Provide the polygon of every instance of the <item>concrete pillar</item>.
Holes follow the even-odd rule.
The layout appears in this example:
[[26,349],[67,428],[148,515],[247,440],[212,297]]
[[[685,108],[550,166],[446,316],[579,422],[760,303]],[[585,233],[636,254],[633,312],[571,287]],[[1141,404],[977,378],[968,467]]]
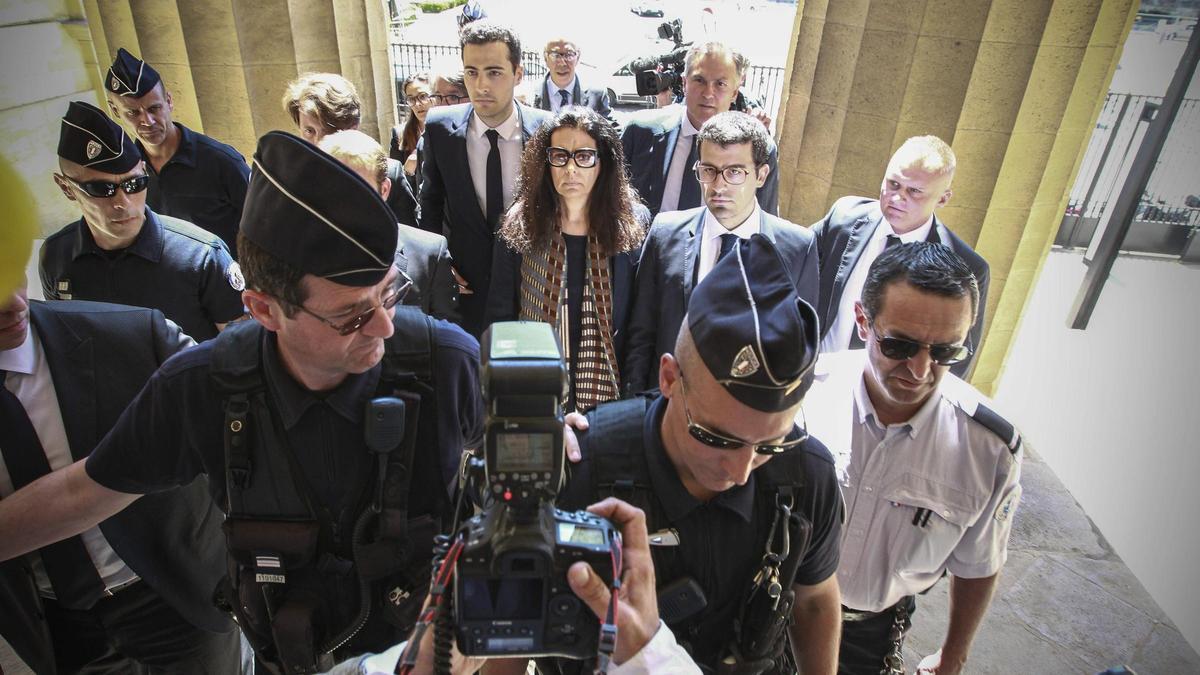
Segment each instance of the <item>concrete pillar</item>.
[[1133,0],[1031,0],[1027,2],[972,0],[810,0],[798,11],[784,108],[780,116],[781,210],[790,220],[805,224],[817,221],[841,195],[877,195],[889,155],[908,136],[932,133],[951,143],[959,159],[952,200],[938,215],[987,259],[993,272],[987,307],[989,322],[972,381],[987,392],[995,385],[1037,271],[1052,241],[1072,181],[1137,6]]
[[360,98],[360,131],[378,139],[379,131],[370,40],[368,31],[367,10],[362,0],[334,0],[333,5],[339,57],[342,75],[355,84]]
[[332,0],[289,0],[289,13],[295,50],[295,56],[298,73],[317,72],[341,73],[342,69]]
[[191,2],[178,3],[180,25],[186,50],[200,115],[204,123],[204,132],[239,149],[245,157],[250,157],[256,142],[249,95],[230,0],[211,0],[207,3]]

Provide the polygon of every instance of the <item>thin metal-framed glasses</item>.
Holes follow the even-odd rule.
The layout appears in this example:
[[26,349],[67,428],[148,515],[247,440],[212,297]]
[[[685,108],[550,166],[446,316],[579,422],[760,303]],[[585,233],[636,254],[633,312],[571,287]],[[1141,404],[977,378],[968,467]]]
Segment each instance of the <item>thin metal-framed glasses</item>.
[[752,171],[741,167],[733,166],[720,169],[715,167],[697,162],[693,167],[698,181],[702,183],[710,183],[716,180],[718,174],[722,175],[726,183],[730,185],[739,185],[744,183]]
[[910,359],[923,349],[928,349],[931,361],[939,365],[948,366],[954,365],[962,362],[969,358],[973,351],[972,347],[965,343],[937,344],[930,344],[893,336],[881,336],[876,329],[872,320],[869,324],[871,331],[875,336],[881,352],[888,359],[902,361]]
[[797,447],[808,439],[807,424],[801,407],[801,424],[794,423],[792,429],[781,441],[773,443],[752,443],[716,432],[694,421],[690,414],[686,393],[686,384],[680,372],[681,397],[688,426],[688,432],[695,440],[709,447],[724,450],[736,450],[749,445],[757,455],[774,455],[784,453]]
[[553,50],[545,53],[547,56],[554,60],[573,61],[579,56],[578,52],[571,50],[563,51]]
[[117,182],[98,180],[82,182],[64,174],[57,174],[69,181],[87,195],[96,198],[108,198],[114,196],[119,188],[128,195],[137,194],[147,189],[150,181],[148,174],[136,176]]
[[398,270],[397,275],[377,304],[346,321],[336,322],[311,311],[302,305],[299,305],[299,309],[309,315],[321,321],[335,330],[339,335],[344,336],[351,334],[359,330],[371,320],[378,309],[390,310],[402,301],[412,287],[413,281],[407,274]]
[[580,148],[572,151],[556,146],[547,148],[546,154],[548,163],[552,166],[561,168],[567,165],[568,161],[574,161],[578,168],[590,168],[596,165],[598,157],[598,151],[593,148]]

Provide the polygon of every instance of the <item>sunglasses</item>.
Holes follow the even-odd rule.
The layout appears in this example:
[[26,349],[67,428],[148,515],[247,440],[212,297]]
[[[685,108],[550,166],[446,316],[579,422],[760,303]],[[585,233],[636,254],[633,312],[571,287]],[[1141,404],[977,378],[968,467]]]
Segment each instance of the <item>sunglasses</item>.
[[358,331],[372,319],[376,311],[381,308],[385,311],[393,309],[406,296],[413,283],[405,272],[399,272],[396,278],[388,288],[378,304],[353,317],[346,321],[336,322],[320,315],[300,305],[299,309],[334,329],[341,336],[346,336]]
[[86,194],[95,198],[109,198],[115,195],[119,187],[128,195],[137,194],[147,189],[151,178],[146,174],[132,177],[120,182],[115,182],[99,180],[83,182],[78,181],[64,174],[60,174],[62,178],[68,180]]
[[758,455],[774,455],[783,453],[795,448],[808,439],[808,434],[802,408],[801,415],[804,420],[801,424],[793,424],[792,430],[780,442],[755,444],[719,433],[697,423],[692,419],[687,402],[686,387],[681,372],[680,376],[681,390],[681,397],[688,425],[688,432],[697,441],[709,447],[724,450],[736,450],[749,445]]
[[908,360],[924,349],[928,349],[931,361],[939,365],[948,366],[957,364],[969,358],[973,350],[968,344],[931,344],[923,343],[904,338],[888,336],[880,336],[872,323],[871,330],[875,336],[881,352],[888,359],[900,361]]
[[547,149],[547,160],[550,165],[556,167],[563,167],[567,165],[568,161],[574,161],[577,167],[582,168],[590,168],[595,166],[598,156],[598,151],[593,148],[581,148],[574,151],[569,151],[564,148],[553,146]]

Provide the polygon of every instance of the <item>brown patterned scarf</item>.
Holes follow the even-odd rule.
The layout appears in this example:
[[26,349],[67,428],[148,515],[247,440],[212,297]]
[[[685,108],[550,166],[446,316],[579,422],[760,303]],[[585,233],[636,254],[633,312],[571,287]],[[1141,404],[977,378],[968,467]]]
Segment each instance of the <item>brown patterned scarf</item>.
[[[587,241],[588,268],[585,272],[581,310],[581,331],[578,353],[567,355],[568,367],[573,378],[576,410],[583,412],[599,404],[619,397],[619,372],[612,339],[612,290],[608,257],[604,254],[594,235],[589,235]],[[557,329],[564,349],[569,349],[569,324],[565,303],[566,247],[560,230],[556,230],[547,248],[528,252],[521,257],[520,319],[551,323]]]

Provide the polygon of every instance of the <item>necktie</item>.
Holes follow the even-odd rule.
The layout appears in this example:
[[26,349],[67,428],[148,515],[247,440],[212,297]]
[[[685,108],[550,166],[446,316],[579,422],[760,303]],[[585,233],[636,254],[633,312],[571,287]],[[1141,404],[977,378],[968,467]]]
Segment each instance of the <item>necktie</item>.
[[489,141],[490,145],[486,166],[486,193],[485,198],[487,222],[494,232],[499,228],[503,207],[503,189],[500,152],[498,146],[498,132],[494,129],[489,129],[484,132]]
[[[848,349],[861,349],[865,348],[865,344],[858,334],[857,326],[852,327]],[[900,238],[894,234],[887,235],[884,249],[885,251],[896,245],[899,245],[901,242]]]
[[[39,549],[43,563],[59,604],[72,609],[88,609],[104,595],[105,587],[81,539],[75,536]],[[0,370],[0,428],[4,429],[2,449],[4,461],[15,489],[19,489],[51,471],[46,455],[34,428],[20,400],[3,385],[8,372]]]
[[701,205],[701,189],[693,168],[698,160],[697,147],[693,137],[693,141],[690,145],[689,153],[681,179],[680,194],[677,209],[683,210],[697,207]]
[[718,263],[730,253],[736,245],[739,239],[738,235],[731,233],[727,233],[720,235],[720,247],[716,262]]
[[569,105],[570,101],[570,95],[568,91],[564,89],[560,89],[558,93],[560,97],[560,107],[565,107]]

